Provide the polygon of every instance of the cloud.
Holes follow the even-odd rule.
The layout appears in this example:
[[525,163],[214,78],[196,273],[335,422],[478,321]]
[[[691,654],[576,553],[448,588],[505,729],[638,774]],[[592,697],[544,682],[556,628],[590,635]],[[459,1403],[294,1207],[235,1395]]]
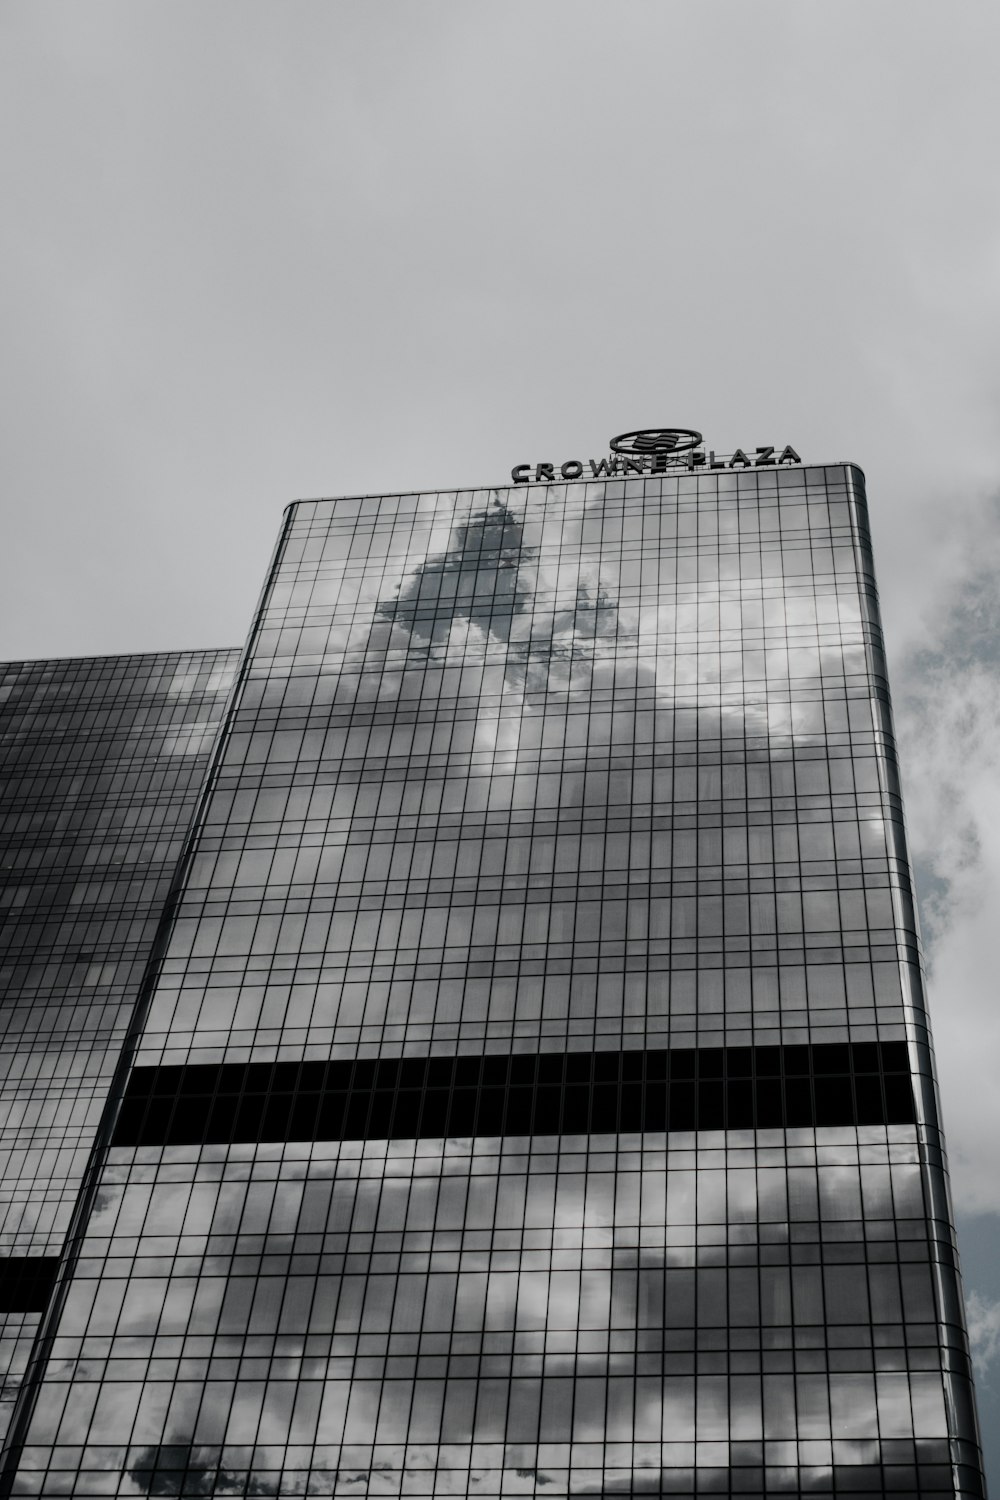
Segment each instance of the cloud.
[[979,1378],[985,1381],[994,1360],[1000,1352],[1000,1298],[992,1299],[973,1290],[967,1295],[966,1305],[969,1334],[973,1358]]
[[1000,1010],[996,1003],[997,915],[1000,910],[1000,596],[995,585],[1000,565],[1000,500],[985,501],[963,530],[950,585],[925,614],[922,638],[903,659],[894,677],[897,688],[896,716],[911,849],[927,953],[931,1009],[956,1199],[968,1212],[1000,1211],[1000,1181],[995,1170],[995,1142],[1000,1132],[1000,1092],[995,1061],[1000,1051]]

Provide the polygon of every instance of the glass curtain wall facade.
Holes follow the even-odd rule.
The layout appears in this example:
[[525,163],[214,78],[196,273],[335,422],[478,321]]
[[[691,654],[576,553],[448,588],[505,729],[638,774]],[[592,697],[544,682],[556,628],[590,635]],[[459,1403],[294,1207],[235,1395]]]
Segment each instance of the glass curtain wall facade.
[[0,667],[0,1044],[0,1435],[2,1439],[35,1334],[51,1293],[55,1272],[170,882],[182,851],[240,652],[209,651],[13,663]]
[[861,474],[835,465],[301,503],[290,508],[139,1014],[134,1060],[111,1107],[15,1434],[10,1484],[17,1495],[385,1494],[983,1495],[976,1427]]

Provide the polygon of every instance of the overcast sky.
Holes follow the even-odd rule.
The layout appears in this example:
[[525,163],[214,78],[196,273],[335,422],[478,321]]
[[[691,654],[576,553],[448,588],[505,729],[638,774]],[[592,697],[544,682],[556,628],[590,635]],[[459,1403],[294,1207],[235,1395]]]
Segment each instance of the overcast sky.
[[0,552],[0,657],[14,658],[240,644],[286,502],[306,496],[503,481],[515,461],[596,455],[620,429],[666,423],[698,427],[716,449],[790,441],[807,461],[856,460],[867,472],[913,847],[921,878],[942,1088],[980,1359],[983,1424],[1000,1431],[1000,1026],[994,945],[1000,907],[1000,203],[997,186],[999,7],[909,0],[474,3],[214,0],[6,1],[0,12],[0,153],[4,215],[0,345],[4,545]]

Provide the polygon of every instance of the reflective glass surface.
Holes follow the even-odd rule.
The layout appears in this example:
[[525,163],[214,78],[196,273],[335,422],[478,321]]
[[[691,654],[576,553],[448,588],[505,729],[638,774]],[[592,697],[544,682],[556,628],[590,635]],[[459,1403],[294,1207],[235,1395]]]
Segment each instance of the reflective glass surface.
[[0,1426],[4,1429],[53,1278],[168,888],[196,802],[240,653],[229,651],[27,662],[0,665],[0,1055],[0,1358],[3,1374]]
[[142,1033],[98,1163],[99,1187],[73,1241],[35,1402],[21,1404],[16,1494],[984,1494],[862,483],[859,471],[841,465],[313,502],[290,507],[184,872],[144,994]]

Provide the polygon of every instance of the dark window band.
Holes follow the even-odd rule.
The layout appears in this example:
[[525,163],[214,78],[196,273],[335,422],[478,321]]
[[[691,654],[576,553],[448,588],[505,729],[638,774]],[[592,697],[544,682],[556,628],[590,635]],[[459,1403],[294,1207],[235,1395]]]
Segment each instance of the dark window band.
[[0,1314],[17,1313],[40,1313],[45,1311],[53,1288],[60,1258],[53,1256],[0,1256]]
[[915,1121],[905,1042],[497,1056],[474,1056],[141,1067],[132,1071],[111,1144],[122,1146],[557,1134],[903,1124]]

